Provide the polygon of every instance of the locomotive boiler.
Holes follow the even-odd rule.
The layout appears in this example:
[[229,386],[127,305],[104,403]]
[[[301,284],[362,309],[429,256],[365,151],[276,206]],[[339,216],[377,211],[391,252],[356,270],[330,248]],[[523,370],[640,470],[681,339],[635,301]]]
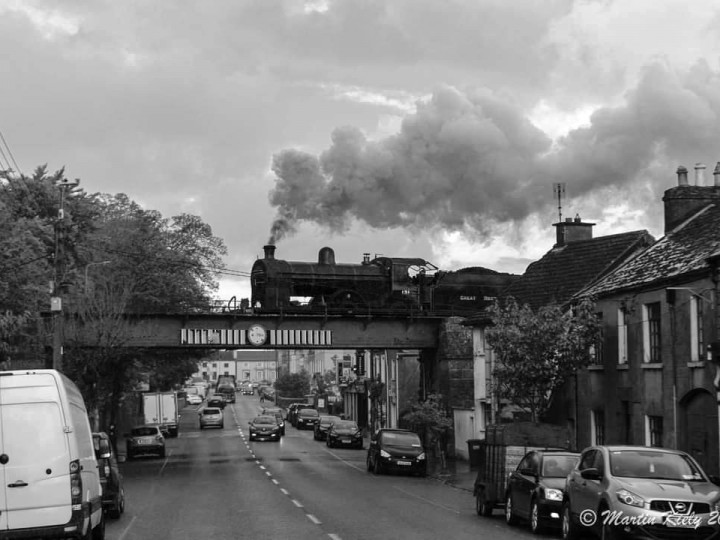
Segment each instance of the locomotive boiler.
[[265,245],[264,258],[256,260],[251,271],[252,306],[265,312],[304,310],[322,310],[326,311],[356,309],[369,310],[375,312],[392,312],[407,311],[443,314],[466,314],[479,311],[488,306],[516,276],[478,267],[447,272],[439,270],[436,266],[421,258],[407,258],[377,257],[371,259],[369,254],[365,254],[361,263],[336,263],[333,249],[326,247],[320,249],[317,262],[300,262],[275,259],[275,245]]

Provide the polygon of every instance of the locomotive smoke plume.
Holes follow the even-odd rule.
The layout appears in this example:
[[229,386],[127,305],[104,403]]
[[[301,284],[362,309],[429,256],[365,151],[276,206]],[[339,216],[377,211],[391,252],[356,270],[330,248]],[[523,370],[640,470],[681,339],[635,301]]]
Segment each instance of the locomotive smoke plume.
[[299,221],[308,220],[337,231],[345,230],[355,218],[377,228],[410,227],[430,228],[440,226],[448,230],[473,231],[482,237],[489,235],[494,225],[518,223],[535,212],[549,211],[556,203],[552,195],[551,183],[566,182],[569,197],[583,197],[585,213],[595,196],[598,212],[610,203],[609,196],[614,193],[618,201],[628,201],[633,195],[643,201],[643,208],[657,208],[661,193],[673,184],[676,165],[720,159],[716,143],[720,138],[720,73],[699,62],[688,73],[677,74],[658,64],[646,68],[636,88],[626,95],[624,106],[596,110],[589,126],[572,131],[553,146],[552,141],[508,101],[485,89],[464,93],[449,87],[439,88],[426,103],[418,103],[417,112],[403,120],[399,134],[377,142],[368,140],[357,128],[339,127],[332,134],[332,145],[318,156],[291,149],[281,151],[272,157],[276,184],[270,195],[270,203],[279,210],[270,236],[274,243],[291,232]]

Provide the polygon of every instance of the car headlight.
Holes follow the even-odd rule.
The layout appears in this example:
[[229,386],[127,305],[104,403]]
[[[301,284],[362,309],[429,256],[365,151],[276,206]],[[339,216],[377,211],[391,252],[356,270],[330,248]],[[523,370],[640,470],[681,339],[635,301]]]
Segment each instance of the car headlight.
[[391,456],[387,451],[383,450],[380,451],[380,456],[384,458],[390,458]]
[[562,501],[563,495],[562,490],[558,489],[549,488],[544,491],[546,501],[547,500],[554,501]]
[[427,459],[426,458],[426,456],[424,452],[419,455],[418,455],[416,459],[419,461]]
[[645,504],[644,499],[637,495],[625,489],[621,489],[616,492],[616,495],[619,501],[623,503],[628,505],[642,508]]

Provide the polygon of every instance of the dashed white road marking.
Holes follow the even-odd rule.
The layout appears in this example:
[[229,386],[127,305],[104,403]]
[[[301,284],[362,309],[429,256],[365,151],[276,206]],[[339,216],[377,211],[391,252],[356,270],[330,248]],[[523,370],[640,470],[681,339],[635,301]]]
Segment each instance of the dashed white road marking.
[[319,525],[323,523],[318,519],[318,518],[311,514],[306,514],[306,515],[314,524]]
[[279,483],[276,479],[272,479],[272,482],[277,485],[279,485]]
[[294,499],[292,501],[298,508],[302,508],[304,507],[302,503]]
[[329,533],[328,536],[333,540],[341,540],[341,537],[338,535],[333,533]]
[[286,489],[282,488],[280,489],[283,494],[287,496],[289,496],[289,493]]

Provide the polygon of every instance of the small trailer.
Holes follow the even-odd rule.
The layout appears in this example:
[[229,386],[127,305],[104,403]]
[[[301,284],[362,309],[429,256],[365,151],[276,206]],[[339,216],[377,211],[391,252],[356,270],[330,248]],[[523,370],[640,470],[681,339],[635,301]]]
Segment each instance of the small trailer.
[[546,449],[561,450],[570,448],[569,431],[566,427],[549,424],[529,422],[490,425],[486,428],[486,439],[481,443],[479,469],[475,482],[473,491],[476,501],[476,513],[482,516],[490,516],[495,508],[504,506],[508,478],[528,451]]

